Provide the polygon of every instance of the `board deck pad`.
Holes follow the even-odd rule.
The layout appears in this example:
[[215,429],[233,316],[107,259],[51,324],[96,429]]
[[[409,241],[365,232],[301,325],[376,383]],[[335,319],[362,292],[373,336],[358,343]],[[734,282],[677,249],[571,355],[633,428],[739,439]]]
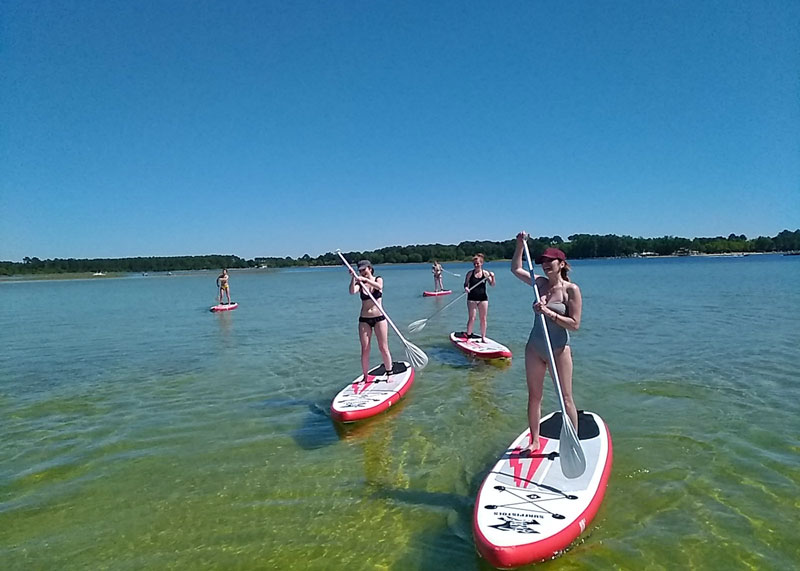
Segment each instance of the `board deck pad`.
[[512,357],[511,351],[505,346],[487,337],[485,342],[480,342],[480,336],[467,337],[465,332],[452,332],[450,335],[451,342],[458,348],[465,353],[473,357],[485,359],[508,359]]
[[342,389],[334,398],[331,407],[332,418],[341,422],[351,422],[371,417],[384,411],[402,398],[411,386],[414,379],[414,370],[410,363],[403,361],[394,361],[392,369],[392,374],[387,377],[384,365],[382,364],[370,370],[365,381],[362,374]]
[[511,568],[550,558],[564,550],[584,531],[595,515],[603,499],[611,469],[612,459],[612,445],[609,431],[602,419],[596,413],[580,411],[578,433],[587,463],[586,471],[578,478],[568,479],[562,472],[558,452],[561,427],[561,412],[555,412],[545,417],[540,424],[540,447],[533,455],[523,452],[530,443],[530,430],[523,432],[504,453],[487,476],[479,491],[474,510],[473,531],[479,553],[493,566],[503,568]]

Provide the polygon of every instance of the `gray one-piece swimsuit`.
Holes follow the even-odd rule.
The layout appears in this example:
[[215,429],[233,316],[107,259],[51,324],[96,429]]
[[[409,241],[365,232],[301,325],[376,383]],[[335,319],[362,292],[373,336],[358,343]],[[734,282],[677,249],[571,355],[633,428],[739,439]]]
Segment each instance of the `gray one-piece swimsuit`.
[[[534,325],[532,329],[526,346],[526,350],[533,349],[538,356],[543,360],[547,362],[549,360],[546,342],[543,333],[540,314],[535,313]],[[569,344],[569,332],[549,319],[545,319],[553,351],[563,348]],[[546,307],[565,317],[567,314],[567,309],[565,304],[561,302],[549,302]]]

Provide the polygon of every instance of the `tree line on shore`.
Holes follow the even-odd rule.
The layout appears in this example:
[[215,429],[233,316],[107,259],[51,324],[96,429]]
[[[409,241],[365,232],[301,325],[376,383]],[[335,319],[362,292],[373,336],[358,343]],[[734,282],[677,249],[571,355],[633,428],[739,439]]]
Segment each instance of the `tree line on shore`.
[[[529,238],[529,245],[532,256],[539,255],[546,247],[554,246],[563,250],[569,259],[641,256],[646,255],[672,255],[679,253],[718,254],[736,252],[779,252],[800,251],[800,229],[794,231],[784,230],[773,237],[760,236],[749,240],[744,234],[690,239],[670,236],[650,238],[610,235],[573,234],[565,242],[560,236]],[[328,252],[313,258],[307,254],[296,259],[289,257],[259,257],[249,260],[233,255],[222,255],[81,259],[54,259],[24,258],[22,262],[0,261],[0,275],[116,272],[131,273],[178,271],[210,269],[267,267],[272,268],[337,265],[341,262],[335,253]],[[345,257],[351,261],[370,259],[373,264],[396,263],[448,262],[469,260],[476,252],[482,252],[487,260],[510,259],[515,247],[515,239],[502,241],[467,241],[454,245],[433,244],[386,247],[371,251],[345,253]]]

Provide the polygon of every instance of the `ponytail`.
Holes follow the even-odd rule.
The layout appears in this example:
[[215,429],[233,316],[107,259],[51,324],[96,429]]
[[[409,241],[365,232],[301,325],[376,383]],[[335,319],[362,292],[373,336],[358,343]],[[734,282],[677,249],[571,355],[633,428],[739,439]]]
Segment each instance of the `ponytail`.
[[569,264],[565,259],[564,261],[564,266],[562,267],[560,272],[561,274],[562,279],[568,282],[570,281],[568,276],[568,272],[572,269],[571,268]]

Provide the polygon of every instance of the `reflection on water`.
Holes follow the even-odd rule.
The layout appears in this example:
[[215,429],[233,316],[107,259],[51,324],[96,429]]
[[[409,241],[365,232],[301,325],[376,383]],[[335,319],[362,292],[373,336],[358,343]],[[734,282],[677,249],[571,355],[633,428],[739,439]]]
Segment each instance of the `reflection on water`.
[[219,329],[221,338],[226,340],[230,338],[231,330],[234,318],[231,310],[226,312],[218,312],[214,314],[219,324]]

